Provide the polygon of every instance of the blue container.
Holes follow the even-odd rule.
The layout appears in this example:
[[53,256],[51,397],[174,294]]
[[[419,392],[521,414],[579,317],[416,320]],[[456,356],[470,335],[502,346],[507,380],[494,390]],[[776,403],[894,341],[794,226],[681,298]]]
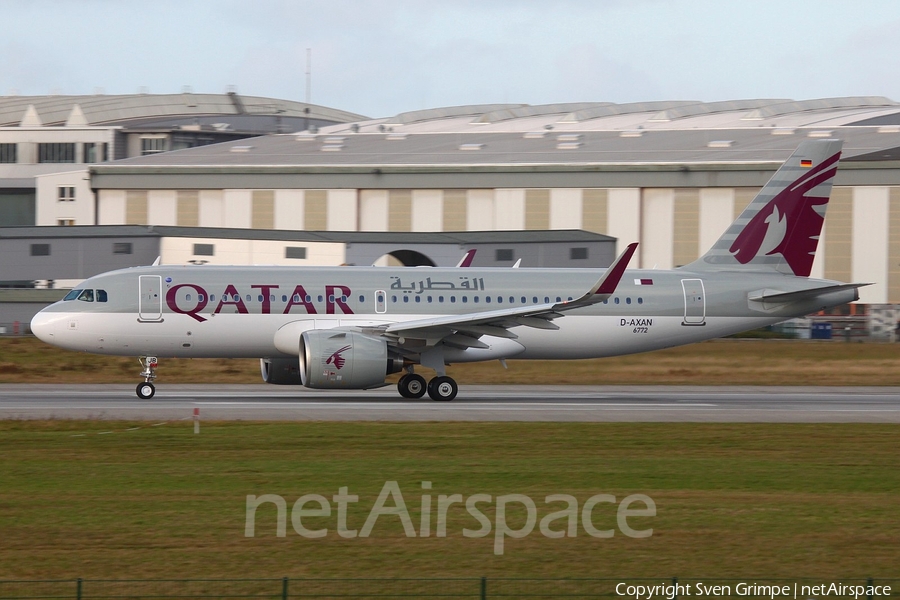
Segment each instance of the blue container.
[[813,323],[811,329],[811,339],[823,339],[828,340],[832,339],[832,323]]

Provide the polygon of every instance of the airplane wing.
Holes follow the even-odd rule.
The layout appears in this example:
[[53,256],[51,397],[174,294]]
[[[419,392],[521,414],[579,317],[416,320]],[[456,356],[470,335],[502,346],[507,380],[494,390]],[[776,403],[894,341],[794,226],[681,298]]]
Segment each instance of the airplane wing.
[[464,347],[488,347],[477,339],[484,335],[515,339],[516,335],[508,330],[514,327],[521,326],[552,330],[560,328],[551,321],[562,316],[567,311],[607,300],[614,292],[638,245],[632,242],[603,274],[594,285],[581,296],[572,300],[457,315],[451,315],[401,322],[375,328],[371,333],[377,333],[392,339],[392,344],[400,349],[404,346],[429,347],[443,341],[450,345]]

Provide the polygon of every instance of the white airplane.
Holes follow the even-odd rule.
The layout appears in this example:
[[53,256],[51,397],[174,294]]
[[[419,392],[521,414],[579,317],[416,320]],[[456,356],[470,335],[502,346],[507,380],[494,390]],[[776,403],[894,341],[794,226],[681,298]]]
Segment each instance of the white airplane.
[[[389,374],[405,371],[397,386],[403,397],[452,400],[459,390],[455,381],[446,375],[446,364],[505,359],[579,359],[635,353],[691,343],[756,328],[856,300],[860,285],[808,278],[843,143],[838,140],[804,141],[712,248],[694,263],[672,270],[626,270],[638,244],[630,244],[608,269],[312,267],[179,266],[161,265],[120,270],[92,277],[34,317],[31,330],[45,342],[76,351],[140,357],[143,368],[137,396],[153,397],[158,357],[260,358],[263,380],[275,384],[299,384],[318,389],[359,389],[381,387]],[[414,370],[419,365],[437,373],[429,382]]]

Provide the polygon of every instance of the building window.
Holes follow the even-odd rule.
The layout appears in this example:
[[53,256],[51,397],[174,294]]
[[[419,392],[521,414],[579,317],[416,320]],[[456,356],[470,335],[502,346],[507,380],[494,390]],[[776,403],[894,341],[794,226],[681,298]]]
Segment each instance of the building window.
[[214,256],[214,244],[205,244],[195,243],[193,246],[193,254],[197,256]]
[[75,224],[75,220],[73,219],[58,219],[57,224],[59,226],[74,226]]
[[17,144],[13,143],[0,143],[0,163],[17,163]]
[[84,150],[84,163],[95,163],[104,162],[107,160],[106,155],[106,143],[85,143],[83,148]]
[[75,163],[75,143],[38,143],[38,163]]
[[570,260],[583,260],[588,258],[588,247],[574,247],[570,249]]
[[285,247],[285,258],[292,259],[307,259],[307,247]]
[[112,249],[113,254],[125,254],[129,255],[133,253],[133,248],[132,243],[128,242],[114,242]]
[[58,201],[63,202],[70,202],[75,201],[75,186],[58,186]]
[[50,244],[30,244],[30,256],[49,256],[51,252]]
[[171,138],[172,144],[172,150],[177,150],[191,148],[212,143],[206,136],[200,139],[190,135],[173,133]]
[[496,249],[496,261],[510,261],[514,260],[514,253],[513,249]]
[[166,150],[166,137],[141,137],[141,156],[165,152]]

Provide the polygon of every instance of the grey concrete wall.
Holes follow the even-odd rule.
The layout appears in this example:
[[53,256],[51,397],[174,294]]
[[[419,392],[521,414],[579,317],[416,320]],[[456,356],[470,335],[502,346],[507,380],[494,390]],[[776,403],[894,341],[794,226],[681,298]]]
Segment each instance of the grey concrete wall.
[[[472,265],[478,267],[511,267],[518,258],[522,258],[522,267],[599,268],[608,267],[615,258],[616,240],[591,242],[539,242],[497,243],[463,245],[447,244],[400,244],[356,243],[347,245],[346,262],[350,264],[361,266],[370,265],[383,255],[396,251],[409,250],[421,253],[432,260],[436,266],[447,267],[455,266],[467,251],[472,248],[477,249]],[[569,255],[572,248],[587,248],[587,258],[572,260]],[[513,259],[509,261],[497,260],[497,250],[513,250]]]
[[455,266],[467,251],[456,244],[408,244],[400,243],[392,244],[370,243],[347,243],[346,248],[346,263],[358,266],[366,266],[371,265],[382,256],[392,252],[405,250],[418,252],[429,258],[436,266],[445,267]]
[[35,225],[36,213],[36,190],[0,190],[0,227],[27,226],[31,226]]
[[0,289],[0,330],[5,329],[5,335],[15,334],[16,325],[18,321],[18,334],[27,333],[29,324],[33,316],[46,306],[61,299],[69,290],[23,289]]
[[[480,244],[471,246],[477,249],[472,266],[481,267],[507,267],[513,265],[518,258],[522,259],[521,267],[600,268],[608,267],[615,258],[616,241],[598,242],[557,242],[514,244]],[[572,248],[587,248],[587,258],[572,260],[569,255]],[[513,250],[513,260],[497,260],[497,250]]]
[[[0,239],[0,281],[16,281],[74,279],[82,279],[111,270],[142,265],[150,265],[159,254],[160,237],[104,237],[100,238],[8,238]],[[50,256],[31,256],[31,244],[50,244]],[[113,243],[132,243],[132,254],[113,254]]]

